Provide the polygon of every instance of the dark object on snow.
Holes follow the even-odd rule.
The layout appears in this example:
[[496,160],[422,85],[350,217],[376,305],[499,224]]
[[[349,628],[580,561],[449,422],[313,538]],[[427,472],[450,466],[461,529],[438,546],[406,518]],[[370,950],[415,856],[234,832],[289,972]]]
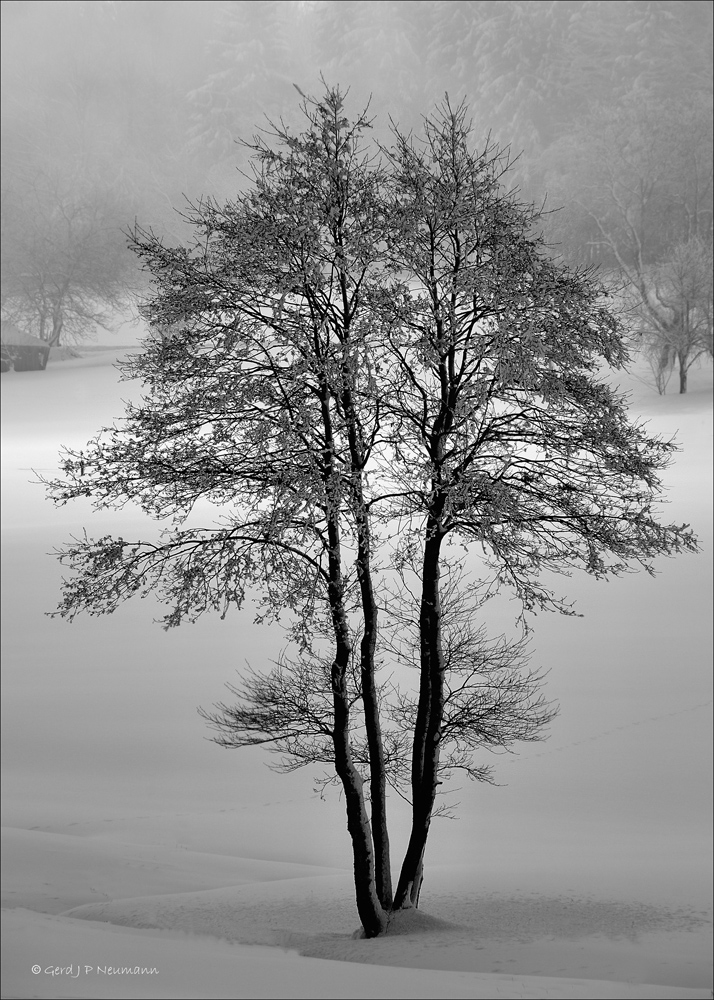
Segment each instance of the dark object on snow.
[[3,373],[13,369],[17,372],[42,370],[46,368],[50,349],[48,344],[41,339],[21,331],[12,324],[4,321],[1,324],[0,369]]

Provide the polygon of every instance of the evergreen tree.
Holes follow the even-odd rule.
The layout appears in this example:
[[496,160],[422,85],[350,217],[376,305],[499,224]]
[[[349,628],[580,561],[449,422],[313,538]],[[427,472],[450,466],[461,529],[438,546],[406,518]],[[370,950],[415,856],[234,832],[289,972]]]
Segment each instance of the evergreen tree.
[[[295,112],[295,84],[305,83],[310,53],[308,26],[309,13],[300,5],[271,0],[235,0],[222,6],[217,17],[214,37],[209,44],[210,69],[205,80],[188,95],[194,112],[191,133],[192,151],[212,179],[210,173],[219,174],[223,166],[245,166],[244,148],[239,141],[251,139],[256,127],[266,127],[266,119],[278,122],[281,117]],[[231,189],[236,180],[231,176]]]

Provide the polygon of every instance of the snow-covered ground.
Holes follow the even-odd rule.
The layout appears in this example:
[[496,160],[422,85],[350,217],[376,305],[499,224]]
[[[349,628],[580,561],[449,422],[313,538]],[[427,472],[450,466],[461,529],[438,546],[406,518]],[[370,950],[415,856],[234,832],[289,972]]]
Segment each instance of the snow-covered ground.
[[[338,795],[320,799],[309,774],[274,775],[260,751],[223,752],[210,742],[195,706],[211,707],[247,659],[257,666],[283,646],[280,632],[252,624],[251,610],[165,633],[153,623],[150,602],[128,604],[110,618],[80,618],[72,625],[43,615],[57,604],[61,571],[48,553],[74,533],[138,535],[152,530],[135,510],[97,514],[78,503],[55,511],[31,480],[33,469],[53,472],[60,444],[80,444],[121,412],[120,399],[137,395],[136,386],[117,383],[112,351],[93,350],[80,359],[51,363],[46,372],[3,375],[3,660],[4,668],[3,997],[711,997],[711,368],[692,373],[690,394],[659,397],[633,379],[633,411],[651,421],[652,430],[677,437],[684,448],[667,474],[667,520],[690,522],[701,538],[702,554],[662,562],[655,580],[641,573],[605,584],[577,577],[559,582],[585,618],[538,617],[534,623],[534,663],[550,669],[547,692],[562,705],[548,740],[496,761],[497,788],[468,785],[455,793],[460,820],[434,822],[421,903],[424,915],[375,943],[352,937],[358,925],[351,889],[349,845]],[[394,861],[404,846],[408,816],[393,802]],[[505,600],[490,610],[492,633],[508,627],[513,610]]]

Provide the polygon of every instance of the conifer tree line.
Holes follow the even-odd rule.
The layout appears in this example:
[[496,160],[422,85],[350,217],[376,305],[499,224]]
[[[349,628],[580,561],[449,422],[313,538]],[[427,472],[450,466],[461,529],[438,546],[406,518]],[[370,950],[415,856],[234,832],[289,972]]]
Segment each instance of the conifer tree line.
[[138,276],[123,233],[134,218],[151,218],[154,227],[180,235],[174,208],[201,194],[231,195],[247,162],[237,139],[251,139],[264,114],[273,119],[295,115],[294,85],[311,92],[320,76],[342,85],[362,107],[370,96],[385,140],[389,115],[406,130],[419,127],[421,113],[448,93],[453,103],[467,99],[479,133],[524,154],[513,175],[527,198],[565,209],[549,220],[549,238],[570,261],[602,264],[622,284],[633,332],[652,363],[654,383],[662,392],[674,367],[684,392],[689,368],[712,349],[711,293],[712,199],[711,172],[712,8],[709,2],[561,2],[501,0],[289,2],[285,0],[155,4],[122,0],[113,3],[4,3],[3,136],[3,314],[53,342],[88,335],[137,290]]

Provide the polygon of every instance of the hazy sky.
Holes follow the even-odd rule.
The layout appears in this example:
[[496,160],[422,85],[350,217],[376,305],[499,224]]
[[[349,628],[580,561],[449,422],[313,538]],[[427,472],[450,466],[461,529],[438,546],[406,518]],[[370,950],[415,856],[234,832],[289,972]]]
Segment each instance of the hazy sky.
[[[488,134],[520,156],[510,177],[529,199],[567,208],[552,225],[569,219],[572,204],[588,181],[568,142],[576,126],[603,105],[612,111],[632,101],[663,109],[675,101],[674,119],[683,121],[681,102],[699,102],[704,123],[711,119],[712,59],[712,4],[704,2],[545,3],[481,2],[237,2],[14,2],[2,2],[3,291],[6,310],[14,303],[12,289],[37,267],[37,253],[27,261],[29,233],[46,234],[61,260],[68,256],[62,239],[54,233],[56,214],[84,212],[102,235],[100,252],[92,250],[91,262],[104,261],[104,273],[93,277],[113,316],[116,293],[141,281],[125,235],[136,220],[176,242],[192,235],[176,212],[206,194],[228,199],[244,186],[248,155],[237,139],[250,139],[269,119],[301,124],[298,90],[320,94],[320,77],[349,91],[348,111],[355,116],[370,101],[374,138],[390,144],[390,118],[404,130],[420,129],[422,118],[448,93],[453,103],[466,98],[474,123],[474,141],[483,142]],[[562,245],[577,254],[588,241],[577,223],[577,237]],[[696,130],[705,146],[711,142],[696,120]],[[42,274],[57,273],[56,263],[45,263]],[[34,317],[20,316],[25,326],[37,328]],[[681,192],[671,192],[670,203],[679,203]]]

